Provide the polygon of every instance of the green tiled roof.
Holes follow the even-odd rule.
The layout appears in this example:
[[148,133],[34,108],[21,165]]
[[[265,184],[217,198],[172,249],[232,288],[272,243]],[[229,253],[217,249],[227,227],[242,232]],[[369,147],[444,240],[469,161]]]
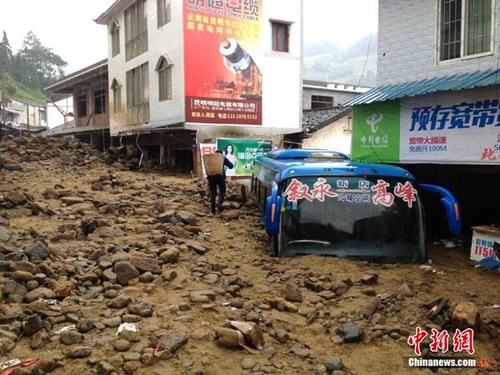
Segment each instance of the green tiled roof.
[[432,78],[418,81],[414,81],[398,84],[376,87],[361,95],[357,96],[343,105],[344,107],[362,104],[366,104],[422,95],[443,91],[455,91],[500,84],[500,68],[495,70],[479,71],[463,74]]

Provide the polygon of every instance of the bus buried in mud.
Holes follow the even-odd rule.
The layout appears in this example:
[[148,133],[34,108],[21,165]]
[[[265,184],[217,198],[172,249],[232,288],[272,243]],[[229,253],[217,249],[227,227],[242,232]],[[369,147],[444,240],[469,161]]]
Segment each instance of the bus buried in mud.
[[264,214],[265,229],[271,239],[271,254],[277,256],[290,256],[314,254],[381,262],[425,262],[427,258],[425,235],[424,211],[420,193],[425,190],[438,194],[444,209],[449,231],[455,235],[461,231],[461,221],[458,203],[451,192],[439,186],[419,183],[406,169],[390,165],[351,162],[348,156],[334,151],[297,149],[274,150],[258,158],[253,167],[252,188],[259,207]]

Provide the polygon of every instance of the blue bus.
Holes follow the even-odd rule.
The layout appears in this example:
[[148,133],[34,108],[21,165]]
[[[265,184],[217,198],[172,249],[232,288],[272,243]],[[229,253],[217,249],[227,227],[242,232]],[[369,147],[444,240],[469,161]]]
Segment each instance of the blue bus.
[[271,240],[271,254],[277,256],[291,256],[312,254],[326,255],[379,262],[423,262],[427,260],[424,211],[421,196],[421,191],[429,191],[438,195],[444,209],[449,231],[457,235],[461,229],[461,220],[458,202],[450,191],[440,186],[418,183],[412,174],[400,167],[384,164],[352,162],[346,154],[328,150],[283,149],[269,152],[257,158],[254,164],[251,187],[260,210],[264,215],[264,226]]

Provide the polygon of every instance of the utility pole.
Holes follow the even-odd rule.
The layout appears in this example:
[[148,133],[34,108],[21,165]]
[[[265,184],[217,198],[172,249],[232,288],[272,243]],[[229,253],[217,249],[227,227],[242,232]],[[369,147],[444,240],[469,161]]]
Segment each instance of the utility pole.
[[3,89],[0,89],[0,105],[1,115],[1,119],[0,119],[2,124],[6,123],[5,122],[5,109],[6,105],[4,101],[4,93]]
[[30,118],[29,107],[29,103],[26,103],[27,111],[27,132],[29,136],[30,133]]

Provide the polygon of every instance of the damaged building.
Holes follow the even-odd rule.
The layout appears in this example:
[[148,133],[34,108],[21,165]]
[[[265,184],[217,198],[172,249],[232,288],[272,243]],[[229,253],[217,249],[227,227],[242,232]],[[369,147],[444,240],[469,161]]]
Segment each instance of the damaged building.
[[[117,0],[95,20],[108,30],[108,80],[106,89],[109,94],[109,130],[113,146],[137,144],[142,158],[156,160],[167,168],[191,170],[198,175],[201,171],[200,159],[202,150],[220,147],[219,139],[240,141],[247,140],[261,142],[277,147],[282,146],[283,134],[297,132],[301,128],[302,100],[302,0],[286,1],[218,2],[179,0]],[[260,153],[258,147],[239,146],[238,153],[247,165],[250,157]]]

